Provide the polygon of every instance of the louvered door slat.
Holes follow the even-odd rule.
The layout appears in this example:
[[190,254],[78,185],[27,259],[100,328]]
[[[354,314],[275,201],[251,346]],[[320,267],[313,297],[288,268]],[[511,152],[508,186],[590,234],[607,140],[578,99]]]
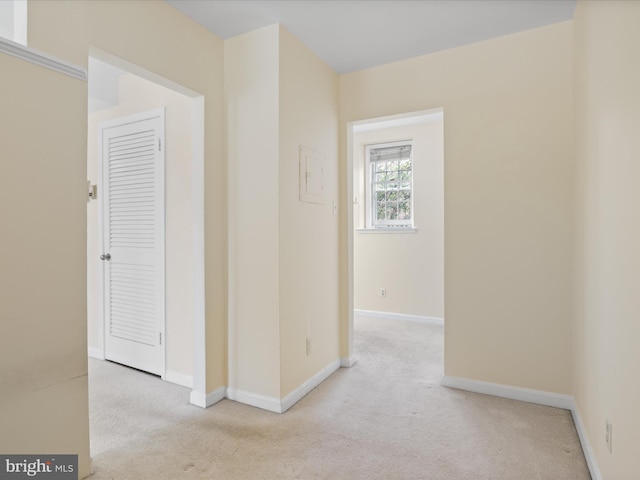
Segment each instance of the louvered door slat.
[[112,163],[111,168],[114,173],[123,170],[132,169],[140,166],[144,167],[144,166],[153,164],[154,156],[146,155],[144,156],[135,158],[130,156],[120,159],[112,158]]
[[[153,248],[154,242],[155,219],[153,213],[157,207],[151,201],[155,196],[155,170],[153,162],[139,162],[140,155],[153,158],[155,154],[155,138],[153,130],[111,139],[109,146],[109,166],[110,198],[113,206],[120,204],[119,200],[126,200],[126,204],[130,207],[135,207],[141,202],[146,203],[145,207],[138,210],[140,214],[148,214],[138,216],[130,214],[124,215],[117,209],[111,210],[110,219],[110,245],[142,249]],[[139,228],[144,224],[151,228]]]
[[[123,247],[141,249],[152,249],[155,245],[155,205],[148,201],[144,207],[138,203],[155,198],[155,170],[153,162],[140,161],[141,156],[152,159],[155,154],[155,139],[152,131],[141,134],[112,139],[109,145],[109,189],[111,206],[119,205],[118,200],[125,200],[130,211],[126,214],[116,208],[111,208],[109,218],[110,234],[109,239],[112,247]],[[113,336],[154,346],[156,342],[154,285],[153,284],[154,272],[150,269],[127,265],[113,264],[111,270],[111,291],[119,293],[111,296],[111,313],[110,332]]]
[[123,171],[121,175],[112,175],[111,186],[112,187],[116,188],[120,186],[130,185],[132,183],[138,184],[139,183],[145,184],[149,186],[153,186],[154,177],[152,171],[154,166],[145,166],[143,170],[137,170]]
[[164,172],[163,155],[160,148],[164,127],[163,112],[155,111],[148,114],[130,117],[105,130],[102,137],[104,197],[104,233],[105,251],[110,253],[111,259],[106,266],[105,287],[108,292],[105,297],[106,330],[105,357],[153,373],[163,373],[164,349],[159,342],[164,323]]

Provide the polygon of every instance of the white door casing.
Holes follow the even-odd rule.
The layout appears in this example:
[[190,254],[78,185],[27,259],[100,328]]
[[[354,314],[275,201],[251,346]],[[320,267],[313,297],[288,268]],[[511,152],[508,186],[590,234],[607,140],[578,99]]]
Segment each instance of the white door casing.
[[102,193],[101,198],[101,224],[103,279],[102,296],[105,358],[165,377],[165,285],[164,146],[165,114],[163,108],[101,123],[99,127]]

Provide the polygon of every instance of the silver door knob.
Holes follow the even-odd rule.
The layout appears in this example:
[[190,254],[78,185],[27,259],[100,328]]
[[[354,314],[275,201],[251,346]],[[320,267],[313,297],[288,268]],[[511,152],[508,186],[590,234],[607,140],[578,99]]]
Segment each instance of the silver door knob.
[[106,254],[102,254],[100,257],[100,259],[104,261],[105,260],[110,261],[111,257],[112,256],[108,253]]

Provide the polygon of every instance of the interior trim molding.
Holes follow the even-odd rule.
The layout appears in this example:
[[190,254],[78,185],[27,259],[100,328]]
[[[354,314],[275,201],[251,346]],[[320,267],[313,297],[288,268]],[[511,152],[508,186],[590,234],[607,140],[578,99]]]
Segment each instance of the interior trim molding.
[[586,430],[574,398],[573,400],[573,405],[571,411],[574,422],[587,464],[589,470],[592,478],[592,480],[603,480],[602,476],[597,463],[596,458],[588,438]]
[[527,402],[547,406],[571,410],[575,403],[572,396],[561,394],[506,385],[449,376],[443,376],[441,383],[443,386],[467,391]]
[[193,390],[190,395],[190,403],[196,406],[203,408],[207,408],[224,399],[226,395],[227,388],[223,386],[205,395],[200,392]]
[[285,412],[325,380],[333,373],[340,368],[341,360],[337,359],[318,372],[287,395],[281,400],[281,413]]
[[444,326],[444,318],[440,317],[436,317],[416,315],[404,314],[399,313],[354,309],[354,314],[379,318],[384,318],[394,320],[401,320],[432,325]]
[[356,364],[357,362],[357,356],[353,355],[349,357],[341,357],[340,360],[340,367],[343,368],[350,368]]
[[105,360],[104,352],[101,349],[93,347],[88,347],[88,355],[90,358],[94,358],[100,360]]
[[593,480],[603,480],[596,459],[575,401],[573,396],[494,383],[449,376],[442,376],[441,385],[451,388],[489,395],[568,410],[571,412],[589,471]]
[[36,50],[5,38],[0,38],[0,52],[13,56],[37,65],[63,74],[79,80],[86,81],[88,77],[85,69]]
[[282,399],[266,396],[232,388],[227,388],[227,398],[235,401],[276,413],[284,413],[325,380],[341,366],[341,359],[337,359],[308,379]]
[[164,380],[168,382],[172,383],[189,388],[193,388],[194,381],[193,380],[193,376],[183,374],[170,370],[166,370]]
[[266,396],[232,388],[228,388],[226,397],[231,400],[235,401],[259,408],[276,413],[281,413],[281,404],[280,400],[274,397]]

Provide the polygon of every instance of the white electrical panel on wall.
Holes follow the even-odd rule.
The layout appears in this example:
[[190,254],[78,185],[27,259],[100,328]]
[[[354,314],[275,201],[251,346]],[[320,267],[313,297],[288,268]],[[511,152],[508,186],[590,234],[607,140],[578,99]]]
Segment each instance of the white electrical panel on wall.
[[300,201],[312,203],[323,204],[326,202],[324,180],[324,172],[325,156],[322,154],[307,147],[301,145],[299,157],[300,185]]

